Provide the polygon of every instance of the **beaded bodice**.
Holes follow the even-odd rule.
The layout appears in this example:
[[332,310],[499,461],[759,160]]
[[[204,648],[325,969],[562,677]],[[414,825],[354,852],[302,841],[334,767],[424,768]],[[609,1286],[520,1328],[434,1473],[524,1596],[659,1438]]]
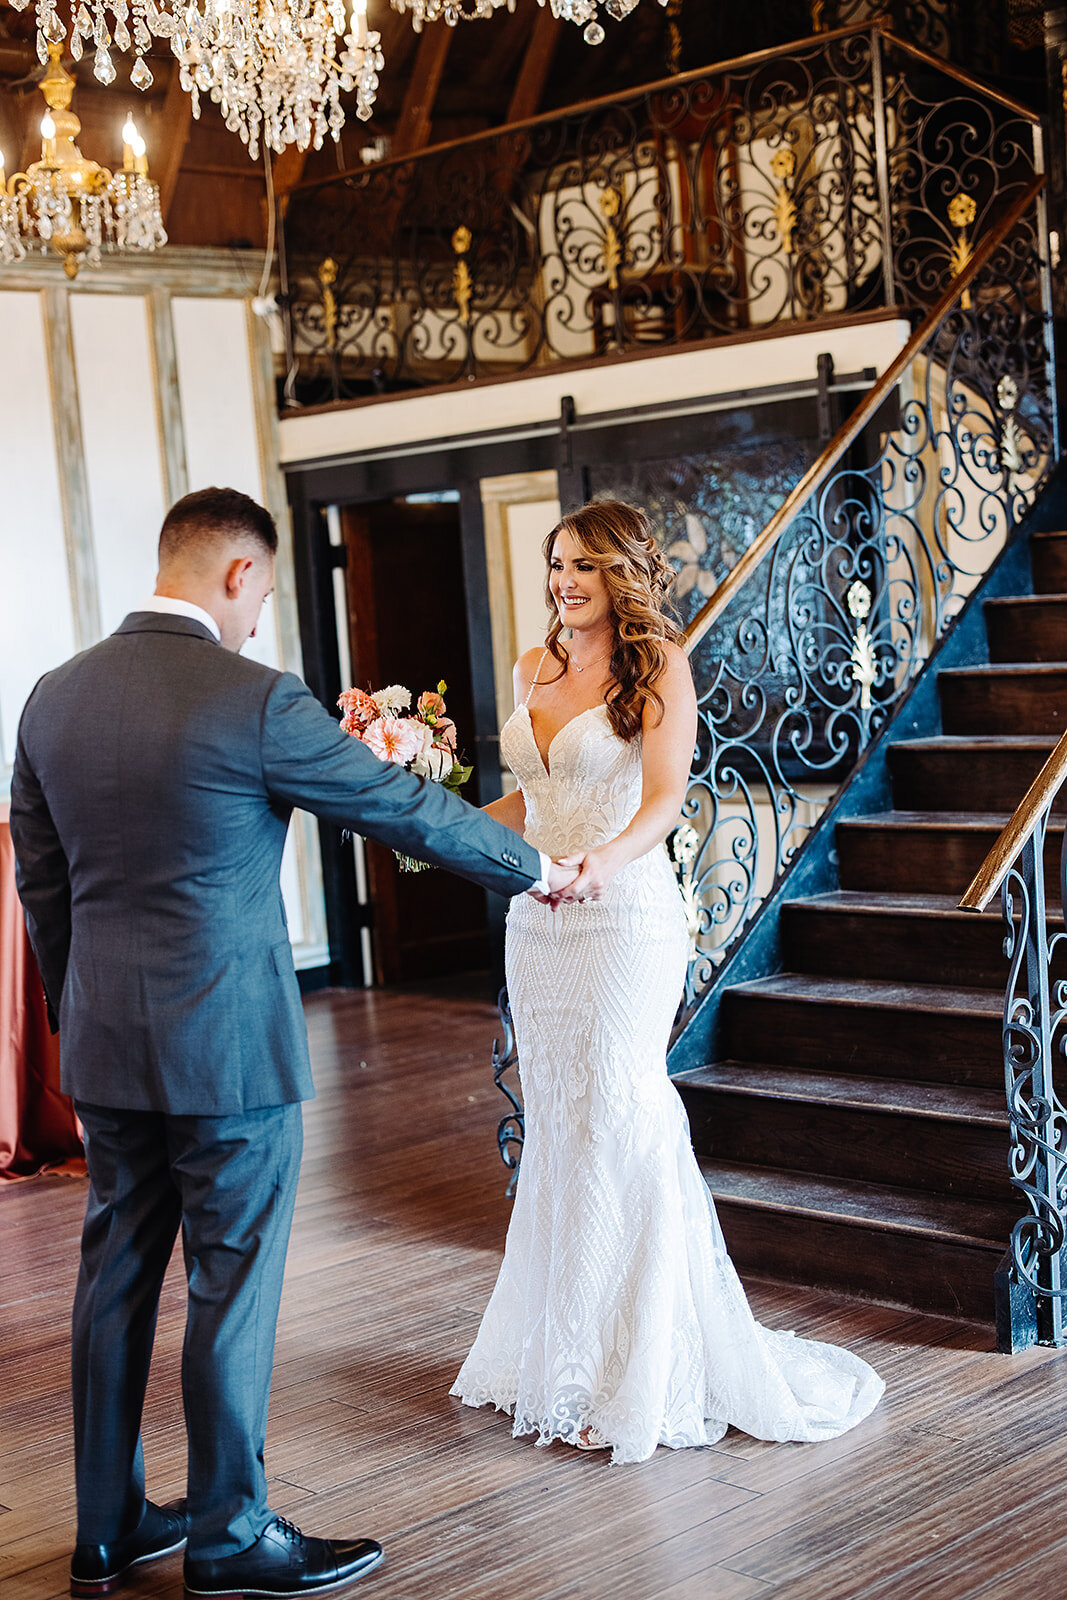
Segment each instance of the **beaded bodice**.
[[642,789],[641,738],[625,743],[613,732],[604,704],[585,710],[563,725],[554,737],[548,751],[548,768],[537,746],[527,705],[521,704],[508,720],[501,733],[501,751],[522,788],[527,814],[525,837],[537,848],[556,858],[606,842],[625,829],[640,806]]

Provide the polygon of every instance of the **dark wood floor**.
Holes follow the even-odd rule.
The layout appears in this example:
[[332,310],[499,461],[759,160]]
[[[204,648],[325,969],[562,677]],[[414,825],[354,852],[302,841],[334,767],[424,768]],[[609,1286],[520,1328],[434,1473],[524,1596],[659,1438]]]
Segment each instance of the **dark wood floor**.
[[[316,1533],[370,1533],[386,1543],[387,1565],[353,1591],[370,1600],[652,1600],[748,1600],[766,1594],[796,1600],[1060,1600],[1066,1590],[1067,1362],[1047,1350],[1000,1358],[983,1328],[753,1282],[750,1298],[763,1321],[852,1345],[886,1376],[889,1391],[877,1414],[843,1439],[824,1445],[772,1445],[731,1432],[714,1450],[659,1453],[644,1465],[611,1468],[604,1456],[512,1439],[505,1416],[463,1408],[446,1395],[493,1282],[509,1210],[492,1134],[502,1107],[487,1068],[495,1013],[465,999],[327,992],[306,1004],[320,1099],[307,1108],[305,1161],[281,1318],[268,1445],[273,1505]],[[78,1180],[45,1177],[0,1192],[0,1594],[4,1600],[47,1600],[64,1594],[73,1522],[66,1331],[84,1187]],[[183,1310],[181,1282],[172,1275],[165,1293],[145,1425],[150,1493],[162,1500],[182,1492],[184,1459],[177,1381]],[[181,1561],[173,1557],[136,1578],[130,1596],[179,1597]]]

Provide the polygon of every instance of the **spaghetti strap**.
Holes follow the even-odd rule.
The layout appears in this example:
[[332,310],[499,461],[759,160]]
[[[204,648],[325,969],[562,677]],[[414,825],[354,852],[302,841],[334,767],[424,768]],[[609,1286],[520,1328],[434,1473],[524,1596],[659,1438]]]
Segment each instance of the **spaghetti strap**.
[[524,707],[528,707],[528,703],[534,687],[538,686],[538,682],[540,674],[541,668],[549,652],[547,648],[542,654],[526,697],[522,703]]

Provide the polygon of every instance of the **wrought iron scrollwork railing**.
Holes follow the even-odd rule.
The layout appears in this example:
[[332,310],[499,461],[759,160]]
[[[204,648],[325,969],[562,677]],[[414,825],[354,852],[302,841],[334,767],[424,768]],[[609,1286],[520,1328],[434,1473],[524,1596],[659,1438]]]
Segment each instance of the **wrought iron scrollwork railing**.
[[888,718],[1035,497],[1057,455],[1041,183],[1036,179],[983,241],[894,361],[686,630],[699,696],[698,744],[684,822],[671,846],[690,917],[692,955],[687,997],[692,1001],[730,952],[779,876],[786,871],[826,801]]
[[[1067,1039],[1067,982],[1052,970],[1062,971],[1067,937],[1063,918],[1067,905],[1067,831],[1061,852],[1058,909],[1054,925],[1048,916],[1044,845],[1052,806],[1067,777],[1067,737],[1065,733],[996,842],[960,903],[964,910],[982,912],[1000,891],[1009,969],[1003,1017],[1003,1047],[1010,1143],[1010,1178],[1028,1208],[1014,1226],[1010,1241],[1010,1287],[997,1309],[1001,1347],[1013,1348],[1033,1337],[1056,1346],[1067,1343],[1067,1261],[1067,1109],[1057,1093],[1055,1063],[1063,1061]],[[1021,1289],[1034,1308],[1014,1306],[1010,1288]]]
[[991,224],[1034,175],[1033,116],[930,55],[871,27],[852,27],[652,85],[643,90],[366,167],[293,191],[282,221],[291,404],[335,400],[484,376],[497,377],[603,354],[714,339],[747,330],[895,306],[925,312]]

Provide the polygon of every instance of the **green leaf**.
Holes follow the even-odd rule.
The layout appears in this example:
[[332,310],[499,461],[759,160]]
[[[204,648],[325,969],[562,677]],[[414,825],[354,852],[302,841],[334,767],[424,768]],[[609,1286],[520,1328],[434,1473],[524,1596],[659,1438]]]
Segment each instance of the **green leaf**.
[[473,773],[473,765],[464,766],[457,762],[453,766],[452,770],[443,781],[443,786],[453,792],[458,792],[461,786],[467,782]]

